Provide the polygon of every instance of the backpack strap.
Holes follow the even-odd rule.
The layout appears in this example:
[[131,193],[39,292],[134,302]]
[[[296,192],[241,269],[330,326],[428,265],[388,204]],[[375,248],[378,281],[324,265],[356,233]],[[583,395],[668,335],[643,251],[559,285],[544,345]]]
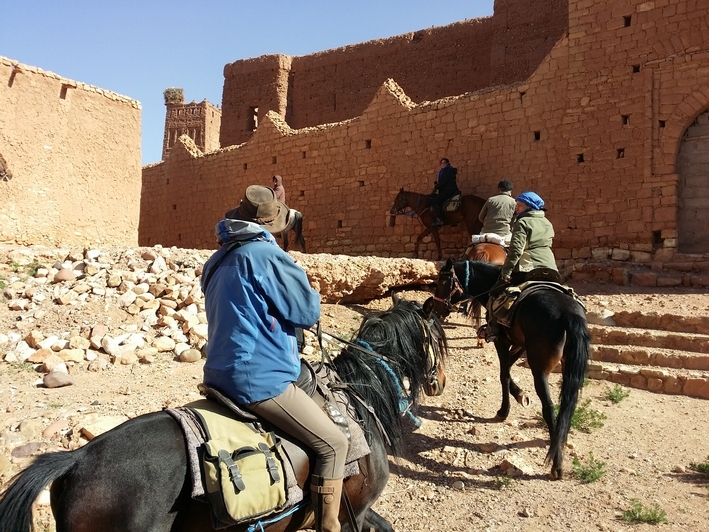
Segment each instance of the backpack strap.
[[238,241],[230,244],[229,245],[226,250],[209,271],[206,278],[202,284],[203,292],[206,292],[207,286],[213,275],[227,254],[229,254],[232,250],[243,246],[244,245],[251,243],[251,241]]

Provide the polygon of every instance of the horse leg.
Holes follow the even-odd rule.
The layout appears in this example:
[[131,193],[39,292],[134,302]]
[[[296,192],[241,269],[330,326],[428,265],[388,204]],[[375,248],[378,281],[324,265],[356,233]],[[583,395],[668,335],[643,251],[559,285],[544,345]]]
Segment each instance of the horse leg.
[[437,249],[438,253],[438,257],[437,260],[440,261],[442,260],[442,252],[440,239],[439,234],[437,229],[433,229],[431,230]]
[[[510,376],[510,392],[519,404],[525,408],[530,407],[530,400],[526,393],[518,386]],[[524,349],[516,348],[510,351],[508,357],[508,362],[510,367],[517,361],[524,352]]]
[[365,515],[364,522],[364,527],[360,530],[366,531],[373,530],[377,532],[394,532],[393,528],[389,522],[376,512],[370,508]]
[[[548,428],[550,436],[550,441],[554,438],[555,418],[554,407],[554,403],[551,396],[548,385],[548,374],[542,371],[537,370],[533,370],[534,383],[536,392],[542,404],[542,414]],[[555,466],[556,464],[556,457],[555,459]]]
[[510,346],[508,342],[499,339],[495,341],[495,346],[498,356],[500,367],[500,381],[502,389],[502,401],[501,406],[497,413],[497,418],[501,420],[507,419],[510,409],[510,383],[511,379],[510,374],[509,352]]
[[[419,249],[421,241],[429,234],[432,232],[432,228],[426,227],[423,232],[419,235],[415,243],[414,259],[415,258],[419,258]],[[436,237],[437,239],[437,232],[435,232]]]
[[283,240],[283,247],[284,251],[287,251],[288,249],[289,244],[288,239],[288,233],[289,232],[285,231],[281,233],[281,236]]

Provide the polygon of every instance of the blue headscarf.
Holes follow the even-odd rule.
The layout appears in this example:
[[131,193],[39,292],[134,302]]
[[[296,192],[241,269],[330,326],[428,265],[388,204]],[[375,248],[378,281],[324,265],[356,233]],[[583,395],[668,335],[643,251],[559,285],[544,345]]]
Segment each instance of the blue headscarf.
[[534,192],[528,191],[519,195],[514,199],[517,201],[523,203],[529,207],[534,210],[542,210],[545,204],[542,198]]

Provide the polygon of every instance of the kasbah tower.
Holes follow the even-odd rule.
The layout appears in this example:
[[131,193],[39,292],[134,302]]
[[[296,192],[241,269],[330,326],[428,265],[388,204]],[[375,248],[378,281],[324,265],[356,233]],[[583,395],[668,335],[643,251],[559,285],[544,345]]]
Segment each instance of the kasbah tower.
[[[463,193],[489,197],[500,179],[512,179],[516,191],[535,190],[544,198],[556,232],[554,250],[561,267],[578,279],[591,278],[646,285],[708,285],[709,242],[709,0],[495,0],[494,15],[298,57],[277,54],[236,61],[225,66],[221,109],[206,102],[185,104],[181,95],[167,104],[163,161],[143,168],[142,202],[150,199],[154,208],[140,210],[139,244],[214,248],[213,225],[237,203],[248,184],[270,185],[272,174],[283,175],[290,205],[303,213],[310,252],[410,257],[420,228],[418,220],[400,217],[391,227],[388,212],[399,189],[429,192],[440,157],[448,157],[456,168]],[[441,235],[446,256],[460,256],[469,238],[462,228],[445,228]],[[424,242],[423,258],[434,257],[433,242]]]

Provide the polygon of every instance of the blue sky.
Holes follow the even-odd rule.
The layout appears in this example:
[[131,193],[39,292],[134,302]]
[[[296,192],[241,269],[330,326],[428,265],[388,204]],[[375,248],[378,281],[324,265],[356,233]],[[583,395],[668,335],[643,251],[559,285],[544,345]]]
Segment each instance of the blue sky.
[[224,64],[273,52],[296,56],[469,19],[493,15],[493,0],[408,0],[404,1],[364,0],[345,2],[318,0],[262,0],[258,2],[205,0],[199,2],[150,0],[137,1],[7,0],[0,10],[0,55],[139,100],[142,105],[142,162],[146,164],[160,161],[165,114],[163,91],[169,87],[183,87],[186,102],[206,99],[214,104],[221,104]]

